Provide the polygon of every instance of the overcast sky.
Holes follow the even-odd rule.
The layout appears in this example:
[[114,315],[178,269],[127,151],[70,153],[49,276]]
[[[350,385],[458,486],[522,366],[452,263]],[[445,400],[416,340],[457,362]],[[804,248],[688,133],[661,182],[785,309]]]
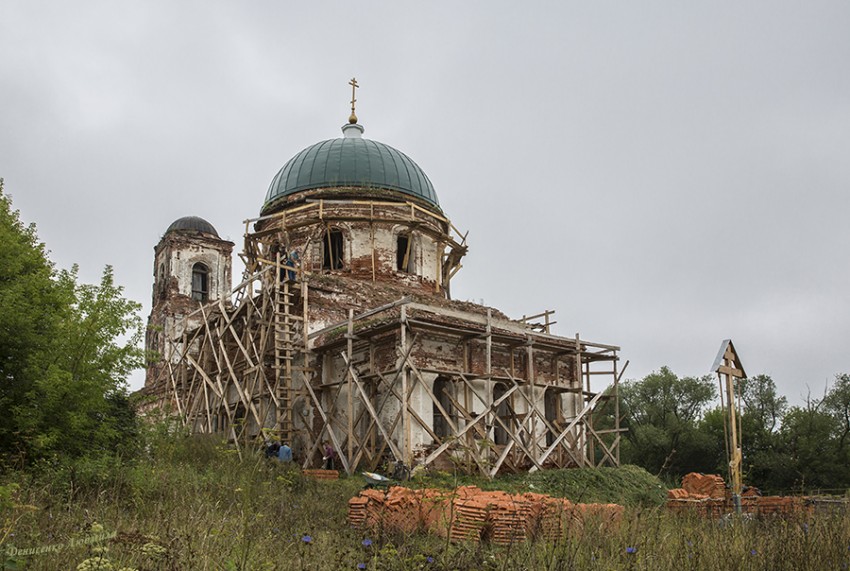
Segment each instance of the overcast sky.
[[244,219],[257,216],[272,177],[289,158],[313,142],[335,137],[348,115],[349,78],[358,77],[358,114],[366,135],[407,153],[430,175],[445,213],[469,236],[470,251],[453,284],[454,297],[485,302],[515,317],[555,308],[558,333],[621,346],[629,378],[639,378],[667,364],[680,376],[707,374],[722,340],[732,337],[749,374],[769,373],[792,402],[819,395],[833,375],[850,370],[850,2],[830,2],[413,2],[354,3],[260,1],[0,2],[0,174],[24,220],[35,222],[58,267],[79,263],[83,280],[94,282],[108,263],[128,295],[150,309],[154,246],[173,219],[194,214],[209,220],[223,236],[241,244]]

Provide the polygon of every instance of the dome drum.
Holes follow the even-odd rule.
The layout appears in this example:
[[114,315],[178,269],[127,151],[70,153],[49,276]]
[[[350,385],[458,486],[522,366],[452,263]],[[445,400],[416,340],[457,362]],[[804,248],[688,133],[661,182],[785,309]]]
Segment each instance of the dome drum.
[[[314,271],[333,271],[370,280],[377,276],[413,285],[418,282],[429,291],[434,291],[441,275],[441,245],[452,243],[446,219],[429,209],[407,202],[389,202],[385,200],[331,200],[321,199],[264,217],[255,223],[255,231],[265,244],[272,244],[275,240],[286,245],[289,251],[295,251],[302,262]],[[331,257],[329,249],[335,253]]]

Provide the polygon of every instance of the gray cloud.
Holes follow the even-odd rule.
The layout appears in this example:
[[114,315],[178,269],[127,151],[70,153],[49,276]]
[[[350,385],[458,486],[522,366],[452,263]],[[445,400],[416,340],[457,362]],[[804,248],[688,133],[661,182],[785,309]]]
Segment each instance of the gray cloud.
[[26,2],[0,5],[0,173],[25,219],[35,221],[58,266],[79,262],[84,280],[95,281],[103,265],[112,263],[129,296],[149,304],[153,247],[171,220],[190,213],[202,216],[239,244],[243,219],[257,215],[271,177],[290,156],[315,141],[336,136],[348,113],[348,78],[360,79],[358,113],[370,136],[411,155],[432,178],[444,208],[459,228],[469,230],[470,254],[454,285],[456,297],[486,301],[516,316],[548,308],[558,309],[558,332],[621,345],[631,363],[627,376],[639,377],[667,363],[680,374],[704,374],[723,338],[732,336],[750,373],[769,372],[794,402],[811,386],[816,394],[834,373],[849,370],[847,345],[850,338],[850,230],[845,220],[850,207],[850,73],[850,6],[842,2],[656,3],[542,3],[532,7],[508,2],[319,4],[195,2]]

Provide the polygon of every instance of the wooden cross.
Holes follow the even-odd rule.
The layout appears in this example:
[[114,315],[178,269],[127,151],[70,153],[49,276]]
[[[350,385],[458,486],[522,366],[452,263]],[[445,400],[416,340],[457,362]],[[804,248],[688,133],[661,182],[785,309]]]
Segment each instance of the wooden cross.
[[351,115],[349,119],[349,123],[356,123],[357,119],[355,113],[356,94],[355,90],[359,87],[356,78],[352,78],[349,83],[352,87],[351,111]]

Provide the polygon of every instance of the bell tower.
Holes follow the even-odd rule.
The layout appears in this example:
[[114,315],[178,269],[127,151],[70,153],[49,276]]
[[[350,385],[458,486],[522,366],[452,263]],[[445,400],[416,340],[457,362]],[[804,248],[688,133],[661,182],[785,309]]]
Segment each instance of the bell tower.
[[168,361],[175,362],[180,358],[175,353],[172,341],[183,333],[184,326],[192,327],[203,322],[200,312],[186,322],[185,319],[202,305],[222,300],[229,305],[228,295],[231,289],[233,243],[220,238],[214,227],[204,219],[193,215],[175,220],[168,228],[155,248],[153,275],[152,308],[148,321],[146,340],[146,351],[149,356],[145,382],[145,391],[148,395],[161,396],[165,390],[164,381]]

